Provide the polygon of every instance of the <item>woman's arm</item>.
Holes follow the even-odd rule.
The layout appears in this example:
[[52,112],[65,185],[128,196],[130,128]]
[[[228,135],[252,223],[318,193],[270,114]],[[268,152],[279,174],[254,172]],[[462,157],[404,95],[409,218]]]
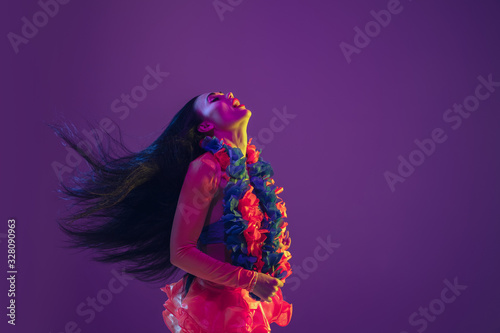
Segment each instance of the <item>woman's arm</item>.
[[219,165],[211,153],[206,153],[190,163],[180,194],[173,223],[170,242],[171,263],[185,271],[206,280],[231,287],[249,289],[256,278],[258,273],[216,259],[199,250],[196,245],[204,224],[210,205],[219,185],[221,172]]

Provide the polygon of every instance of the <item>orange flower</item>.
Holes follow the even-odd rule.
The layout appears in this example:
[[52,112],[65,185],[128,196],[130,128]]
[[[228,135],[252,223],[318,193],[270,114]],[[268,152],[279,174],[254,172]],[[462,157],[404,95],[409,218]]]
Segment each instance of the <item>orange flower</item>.
[[283,277],[281,279],[284,283],[286,279],[286,278],[292,274],[291,267],[287,260],[280,262],[279,266],[275,269],[277,270],[280,268],[286,271],[288,273]]
[[279,242],[279,247],[277,251],[277,253],[284,253],[290,247],[286,245],[283,242],[285,238],[285,229],[288,224],[287,222],[283,221],[283,225],[281,227],[282,231],[279,237],[278,236]]
[[283,192],[284,188],[282,187],[277,186],[275,189],[275,194],[277,195]]
[[259,199],[252,193],[253,189],[253,185],[249,185],[249,188],[242,198],[238,204],[238,211],[240,211],[242,215],[243,219],[249,221],[249,224],[257,224],[258,228],[260,228],[260,223],[264,216],[262,212],[259,207]]
[[[276,203],[276,206],[279,210],[280,211],[283,218],[287,218],[285,203],[283,200],[280,200],[282,201]],[[282,199],[281,198],[278,197],[278,199]]]
[[252,193],[254,186],[250,185],[248,189],[238,203],[238,211],[242,213],[242,218],[248,221],[248,225],[244,232],[244,236],[246,241],[249,255],[254,256],[258,258],[262,258],[262,246],[266,238],[265,232],[266,233],[270,232],[265,229],[260,229],[264,215],[259,207],[259,199]]
[[259,158],[260,152],[256,150],[256,146],[250,144],[253,138],[250,138],[250,139],[247,145],[247,149],[246,153],[247,163],[251,163],[249,164],[255,163],[257,162]]
[[259,230],[255,224],[250,224],[244,232],[244,236],[247,244],[248,250],[248,254],[260,258],[262,255],[262,247],[263,243],[266,238],[265,234],[260,231],[269,232],[265,229]]

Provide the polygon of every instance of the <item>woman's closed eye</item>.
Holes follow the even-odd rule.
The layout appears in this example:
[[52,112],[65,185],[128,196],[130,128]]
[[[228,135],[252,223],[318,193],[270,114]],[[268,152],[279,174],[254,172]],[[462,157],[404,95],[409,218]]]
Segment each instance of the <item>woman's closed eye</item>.
[[213,97],[211,100],[211,102],[213,102],[220,99],[218,98],[220,97]]

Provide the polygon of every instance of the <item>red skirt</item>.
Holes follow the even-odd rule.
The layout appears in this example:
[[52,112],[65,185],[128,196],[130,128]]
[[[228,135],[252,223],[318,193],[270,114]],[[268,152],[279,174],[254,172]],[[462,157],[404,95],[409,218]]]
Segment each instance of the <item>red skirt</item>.
[[184,298],[185,278],[159,289],[167,294],[168,300],[164,303],[163,320],[172,333],[238,333],[243,332],[266,333],[271,331],[270,324],[274,322],[281,326],[287,326],[291,319],[293,306],[282,299],[281,287],[273,297],[271,302],[257,301],[251,298],[248,291],[242,288],[234,288],[221,285],[199,278],[195,277],[189,289],[188,293]]

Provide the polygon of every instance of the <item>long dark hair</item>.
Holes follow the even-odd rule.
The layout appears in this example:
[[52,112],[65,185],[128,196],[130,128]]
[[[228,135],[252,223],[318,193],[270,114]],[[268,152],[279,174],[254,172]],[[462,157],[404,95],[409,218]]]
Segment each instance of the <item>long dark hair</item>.
[[[80,207],[77,211],[61,218],[57,222],[60,228],[69,238],[69,248],[94,249],[99,254],[92,259],[101,262],[128,262],[123,271],[144,282],[165,281],[181,270],[170,263],[170,242],[171,228],[181,188],[190,162],[206,152],[200,146],[200,142],[205,136],[213,134],[198,132],[197,127],[204,119],[195,111],[194,104],[197,97],[192,99],[175,115],[166,129],[151,145],[139,152],[132,152],[123,143],[120,130],[119,141],[107,134],[105,136],[110,144],[105,149],[102,143],[98,145],[97,156],[81,149],[78,144],[82,136],[64,122],[63,126],[53,124],[49,125],[62,140],[84,158],[91,169],[70,178],[75,183],[71,186],[61,183],[62,198],[72,202],[71,207]],[[123,156],[114,158],[111,154],[115,151],[113,144],[127,153]]]

